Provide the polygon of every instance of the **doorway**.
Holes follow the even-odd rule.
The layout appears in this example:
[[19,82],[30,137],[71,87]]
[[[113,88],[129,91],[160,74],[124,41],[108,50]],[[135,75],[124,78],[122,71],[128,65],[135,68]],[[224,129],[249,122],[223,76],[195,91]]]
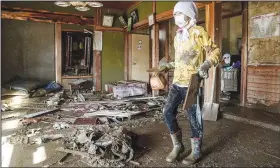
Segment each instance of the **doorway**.
[[149,83],[149,73],[147,73],[148,68],[149,70],[150,51],[150,37],[149,35],[137,34],[131,34],[131,65],[131,80],[134,80],[141,81]]
[[242,86],[241,82],[242,82],[241,78],[242,52],[242,46],[243,28],[242,15],[243,7],[242,2],[224,2],[222,6],[222,50],[221,81],[221,89],[220,102],[221,104],[232,105],[234,106],[239,105],[241,98],[241,90]]

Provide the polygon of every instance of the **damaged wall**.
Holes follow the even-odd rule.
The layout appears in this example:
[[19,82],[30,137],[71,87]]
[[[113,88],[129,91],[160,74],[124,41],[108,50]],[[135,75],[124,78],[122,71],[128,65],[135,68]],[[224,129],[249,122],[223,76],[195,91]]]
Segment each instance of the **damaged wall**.
[[108,83],[108,82],[112,82],[122,80],[124,80],[124,34],[121,32],[103,32],[103,43],[102,58],[101,63],[102,61],[102,68],[101,73],[102,79],[101,84],[102,82],[102,89],[104,89],[104,85]]
[[1,54],[2,59],[1,63],[2,77],[2,85],[9,80],[17,74],[25,75],[28,77],[43,80],[55,80],[55,76],[54,43],[54,24],[29,21],[25,21],[11,20],[2,19],[2,27],[1,31],[2,49]]
[[[280,36],[269,37],[253,38],[250,36],[257,30],[253,29],[252,22],[252,17],[273,13],[279,13],[280,6],[280,2],[249,2],[249,11],[248,44],[248,67],[247,90],[247,102],[251,104],[273,106],[280,103]],[[267,31],[272,28],[274,28],[273,23],[264,30]],[[264,22],[266,22],[270,19],[264,19],[260,26],[265,25]]]

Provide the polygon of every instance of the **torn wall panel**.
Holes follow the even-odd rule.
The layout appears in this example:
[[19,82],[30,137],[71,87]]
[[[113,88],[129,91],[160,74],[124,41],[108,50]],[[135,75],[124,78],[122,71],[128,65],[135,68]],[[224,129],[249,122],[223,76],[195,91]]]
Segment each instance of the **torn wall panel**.
[[[280,92],[279,94],[280,78],[280,32],[278,32],[279,26],[279,17],[275,14],[279,15],[280,2],[249,2],[248,15],[249,22],[248,33],[248,71],[247,76],[248,80],[246,84],[247,88],[246,102],[253,105],[257,105],[258,107],[265,106],[265,110],[269,110],[273,109],[274,104],[279,106],[280,102]],[[274,22],[278,22],[278,24]]]
[[280,13],[271,13],[269,14],[252,17],[250,20],[250,30],[251,34],[250,38],[252,39],[259,38],[263,38],[276,37],[280,36]]
[[269,38],[263,39],[254,39],[249,41],[249,49],[248,64],[251,65],[269,64],[273,65],[274,64],[280,64],[280,36],[278,37]]

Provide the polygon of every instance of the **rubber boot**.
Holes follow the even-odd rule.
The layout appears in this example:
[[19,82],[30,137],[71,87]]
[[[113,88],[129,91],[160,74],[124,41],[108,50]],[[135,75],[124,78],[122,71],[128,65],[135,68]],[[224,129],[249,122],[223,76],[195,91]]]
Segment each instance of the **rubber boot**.
[[172,150],[166,158],[166,161],[169,162],[173,162],[177,159],[180,154],[184,152],[184,147],[182,141],[182,134],[181,130],[174,134],[171,134],[172,144],[173,142],[173,148]]
[[197,162],[198,160],[199,159],[200,159],[202,155],[201,150],[201,146],[202,142],[200,138],[191,138],[191,144],[192,150],[191,154],[186,157],[182,162],[184,164],[188,166],[190,166]]

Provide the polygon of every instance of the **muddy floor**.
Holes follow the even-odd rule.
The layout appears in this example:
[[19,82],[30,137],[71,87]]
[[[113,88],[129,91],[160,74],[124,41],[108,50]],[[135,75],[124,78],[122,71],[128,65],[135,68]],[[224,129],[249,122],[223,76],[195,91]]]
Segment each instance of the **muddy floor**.
[[[200,162],[192,167],[251,167],[255,166],[270,167],[276,167],[280,165],[280,145],[279,141],[280,137],[280,133],[261,128],[225,119],[221,119],[216,122],[205,122],[204,127],[203,153],[203,157]],[[61,145],[61,141],[56,141],[45,143],[41,145],[11,145],[5,142],[6,137],[2,134],[2,167],[6,166],[15,167],[66,167],[82,167],[89,166],[82,162],[79,156],[71,156],[66,159],[63,166],[56,162],[66,154],[54,150]],[[138,136],[137,146],[134,161],[139,162],[141,167],[183,167],[184,165],[180,163],[180,161],[170,164],[165,161],[165,157],[171,149],[171,141],[164,123],[151,120],[151,122],[136,128],[131,128]],[[183,138],[184,144],[186,149],[186,153],[190,151],[189,130],[189,125],[183,118],[179,121],[184,133]]]

